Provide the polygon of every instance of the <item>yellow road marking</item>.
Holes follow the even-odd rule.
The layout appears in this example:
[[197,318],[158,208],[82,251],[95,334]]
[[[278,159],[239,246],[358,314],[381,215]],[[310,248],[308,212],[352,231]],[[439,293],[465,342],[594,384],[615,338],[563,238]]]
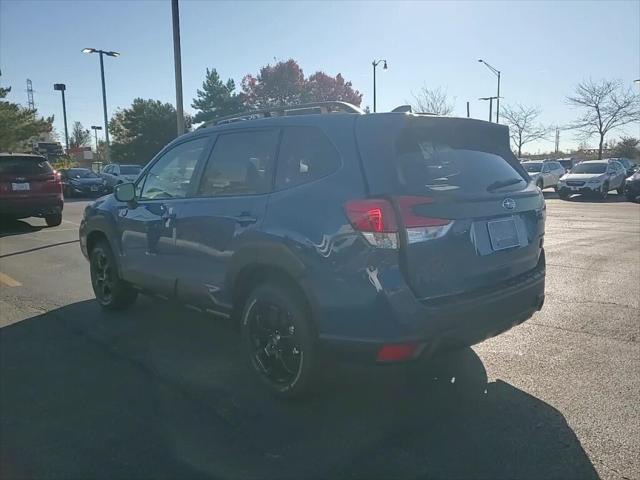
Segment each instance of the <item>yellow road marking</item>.
[[0,284],[2,284],[9,287],[17,287],[22,286],[22,284],[16,280],[9,276],[1,272],[0,273]]

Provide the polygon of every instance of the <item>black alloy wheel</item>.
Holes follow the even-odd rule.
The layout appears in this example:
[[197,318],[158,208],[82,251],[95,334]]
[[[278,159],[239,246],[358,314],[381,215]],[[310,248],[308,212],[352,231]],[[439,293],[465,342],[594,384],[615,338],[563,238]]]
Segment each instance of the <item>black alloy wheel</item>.
[[308,393],[315,381],[316,367],[316,342],[308,311],[303,302],[291,287],[275,283],[260,285],[249,296],[245,305],[242,317],[243,340],[251,368],[269,388],[273,392],[280,396],[289,398],[298,397]]

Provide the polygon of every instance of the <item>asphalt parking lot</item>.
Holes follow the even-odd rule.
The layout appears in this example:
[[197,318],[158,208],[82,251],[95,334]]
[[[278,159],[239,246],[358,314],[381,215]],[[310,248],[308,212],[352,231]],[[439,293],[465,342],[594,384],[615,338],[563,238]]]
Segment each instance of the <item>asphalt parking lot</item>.
[[286,403],[273,399],[251,378],[240,354],[238,335],[223,321],[153,298],[142,297],[128,312],[105,315],[93,301],[87,263],[78,249],[77,230],[85,200],[66,203],[62,226],[47,229],[41,219],[3,223],[0,232],[0,478],[377,478],[640,479],[640,206],[613,194],[604,202],[579,198],[564,202],[547,192],[547,298],[544,309],[523,325],[472,348],[448,354],[430,363],[383,368],[325,364],[323,393],[306,402]]

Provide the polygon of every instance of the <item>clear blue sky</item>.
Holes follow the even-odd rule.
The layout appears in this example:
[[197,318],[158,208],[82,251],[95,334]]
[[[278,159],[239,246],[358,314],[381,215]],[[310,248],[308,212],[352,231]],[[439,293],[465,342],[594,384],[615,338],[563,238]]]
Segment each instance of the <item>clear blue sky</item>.
[[[276,60],[297,59],[307,75],[319,69],[333,75],[339,72],[364,94],[363,105],[372,105],[371,61],[375,58],[387,58],[390,70],[378,72],[378,111],[385,111],[405,102],[422,85],[445,88],[455,100],[455,114],[465,115],[466,100],[471,101],[471,116],[486,119],[489,106],[476,98],[495,94],[496,78],[476,60],[481,57],[502,71],[502,102],[539,106],[544,111],[541,120],[548,124],[566,124],[575,114],[563,101],[576,83],[585,78],[619,78],[629,85],[640,76],[640,1],[424,2],[229,2],[181,0],[181,22],[185,111],[191,111],[190,103],[202,81],[206,67],[215,67],[224,78],[232,77],[238,84],[244,75]],[[103,123],[98,56],[81,54],[83,46],[122,52],[121,58],[105,58],[109,115],[139,96],[175,103],[170,0],[140,1],[54,1],[0,0],[0,84],[13,86],[9,99],[26,105],[26,78],[33,80],[36,107],[42,115],[56,114],[55,129],[63,135],[60,94],[52,89],[53,83],[67,83],[67,109],[69,122],[80,121],[86,126]],[[526,148],[532,151],[553,149],[553,142],[539,142]],[[562,133],[561,148],[576,144],[570,133]],[[626,132],[638,135],[638,125],[632,125]]]

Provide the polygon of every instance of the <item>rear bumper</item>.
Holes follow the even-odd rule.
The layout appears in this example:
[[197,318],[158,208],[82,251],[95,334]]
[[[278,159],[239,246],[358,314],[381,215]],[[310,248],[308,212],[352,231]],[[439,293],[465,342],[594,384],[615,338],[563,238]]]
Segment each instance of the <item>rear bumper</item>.
[[414,343],[418,345],[413,358],[433,355],[452,348],[470,346],[497,335],[529,319],[534,313],[542,308],[544,302],[545,276],[544,255],[542,255],[540,263],[534,270],[502,284],[486,289],[438,302],[416,302],[420,304],[408,323],[418,326],[412,333],[384,338],[372,338],[360,339],[320,336],[321,347],[324,352],[341,359],[369,362],[375,362],[377,353],[382,345]]
[[78,195],[97,196],[101,196],[109,192],[111,190],[105,185],[99,185],[96,190],[92,190],[90,186],[67,185],[72,193]]
[[9,199],[4,198],[0,199],[0,214],[6,216],[18,218],[24,218],[34,216],[42,216],[50,214],[56,214],[61,212],[63,208],[63,199],[58,195],[47,196],[31,198]]

